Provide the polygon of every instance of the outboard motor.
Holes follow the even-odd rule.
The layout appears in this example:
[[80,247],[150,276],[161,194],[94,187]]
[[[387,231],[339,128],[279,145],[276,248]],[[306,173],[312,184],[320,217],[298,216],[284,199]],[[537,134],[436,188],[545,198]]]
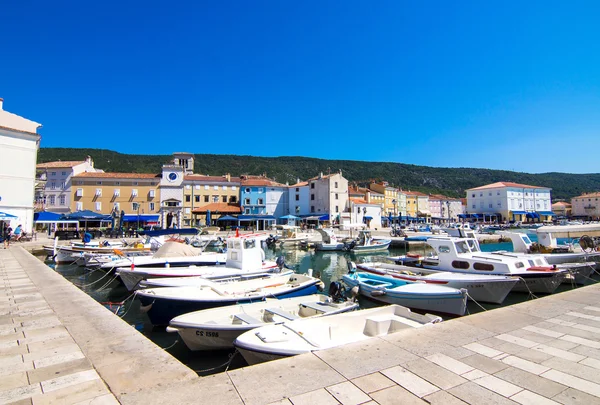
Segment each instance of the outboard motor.
[[287,267],[285,264],[285,260],[283,256],[278,256],[276,260],[276,264],[278,267],[280,272],[284,267],[288,268]]
[[335,281],[330,283],[329,292],[328,290],[329,295],[333,301],[334,302],[342,302],[347,299],[346,298],[346,291],[345,287],[339,282]]
[[356,264],[352,261],[348,261],[347,264],[348,269],[348,273],[350,274],[354,273],[357,269]]

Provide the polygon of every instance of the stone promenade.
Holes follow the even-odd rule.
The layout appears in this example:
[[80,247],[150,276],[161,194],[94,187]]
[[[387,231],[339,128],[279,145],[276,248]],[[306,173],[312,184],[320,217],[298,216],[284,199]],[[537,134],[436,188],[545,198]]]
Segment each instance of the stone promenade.
[[0,403],[39,404],[46,403],[79,404],[260,404],[312,405],[319,404],[500,404],[600,404],[600,286],[596,285],[442,323],[432,327],[410,330],[334,349],[226,372],[207,377],[197,377],[194,373],[19,246],[6,250],[0,249]]

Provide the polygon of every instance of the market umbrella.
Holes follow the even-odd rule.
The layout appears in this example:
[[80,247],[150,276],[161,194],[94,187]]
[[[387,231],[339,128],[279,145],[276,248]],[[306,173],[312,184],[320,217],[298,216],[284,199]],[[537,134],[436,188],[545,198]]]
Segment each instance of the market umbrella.
[[209,210],[207,210],[206,215],[206,226],[210,226],[211,222],[211,211]]
[[217,219],[217,221],[236,221],[239,219],[237,218],[229,215],[225,215]]
[[4,212],[0,212],[0,219],[7,219],[12,218],[16,218],[18,217]]
[[299,217],[289,214],[284,216],[278,217],[281,219],[288,219],[288,220],[292,219],[297,220],[295,219],[300,219]]

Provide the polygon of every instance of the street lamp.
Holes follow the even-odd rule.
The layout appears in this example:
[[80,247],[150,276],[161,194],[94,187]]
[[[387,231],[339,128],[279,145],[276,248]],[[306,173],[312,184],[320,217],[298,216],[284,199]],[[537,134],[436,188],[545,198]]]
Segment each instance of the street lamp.
[[397,202],[395,198],[394,200],[393,198],[392,203],[394,207],[394,215],[396,218],[397,214],[397,208],[396,204]]
[[137,212],[137,223],[136,232],[136,234],[138,229],[139,231],[140,223],[140,218],[139,214],[140,208],[140,203],[136,202],[134,202],[134,207],[133,207]]

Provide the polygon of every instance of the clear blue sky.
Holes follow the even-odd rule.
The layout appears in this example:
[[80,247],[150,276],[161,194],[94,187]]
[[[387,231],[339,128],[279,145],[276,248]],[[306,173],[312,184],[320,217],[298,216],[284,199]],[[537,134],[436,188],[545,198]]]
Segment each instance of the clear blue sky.
[[553,171],[580,173],[600,173],[600,2],[596,1],[427,1],[160,1],[20,1],[5,2],[0,9],[0,97],[4,98],[4,109],[42,123],[42,146],[106,148],[126,153],[169,154],[175,151],[273,156],[306,156],[330,159],[400,162],[439,167],[479,167],[535,173]]

